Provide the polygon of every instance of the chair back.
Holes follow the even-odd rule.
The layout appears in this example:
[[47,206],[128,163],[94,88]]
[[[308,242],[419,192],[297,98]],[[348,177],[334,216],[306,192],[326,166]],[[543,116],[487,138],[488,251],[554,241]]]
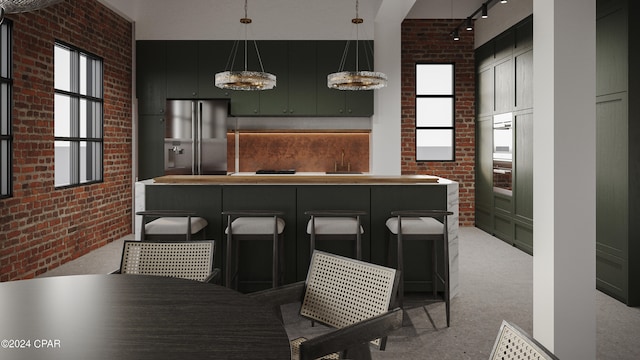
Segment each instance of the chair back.
[[523,359],[540,360],[559,360],[556,356],[548,350],[524,331],[518,327],[503,320],[502,324],[494,345],[489,360],[496,360]]
[[122,257],[120,270],[121,274],[155,275],[180,278],[201,281],[205,281],[212,274],[214,254],[214,241],[178,241],[174,242],[158,241],[125,241]]
[[387,312],[394,303],[399,276],[398,270],[315,250],[312,256],[310,267],[307,276],[305,293],[301,308],[301,315],[336,328],[340,328]]

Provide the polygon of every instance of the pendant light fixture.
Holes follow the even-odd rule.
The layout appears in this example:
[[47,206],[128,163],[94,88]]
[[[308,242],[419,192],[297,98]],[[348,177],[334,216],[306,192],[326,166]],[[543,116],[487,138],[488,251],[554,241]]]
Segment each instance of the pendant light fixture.
[[358,53],[359,39],[359,35],[358,26],[365,21],[358,16],[359,10],[359,1],[356,0],[356,17],[350,21],[356,25],[355,71],[344,71],[344,66],[348,51],[350,41],[347,41],[338,72],[327,75],[327,87],[340,90],[371,90],[381,88],[387,86],[387,77],[384,73],[371,71],[361,71],[359,68],[359,57]]
[[239,20],[244,26],[245,33],[244,48],[244,70],[240,71],[234,71],[233,68],[240,40],[235,42],[227,65],[229,70],[215,74],[214,82],[216,87],[224,89],[251,91],[249,90],[264,90],[273,89],[276,85],[276,76],[272,74],[265,72],[255,39],[253,42],[261,71],[249,71],[247,68],[247,54],[248,50],[247,29],[248,25],[252,23],[252,19],[248,18],[247,13],[247,0],[245,0],[245,7],[244,5],[245,16]]
[[62,0],[0,0],[0,25],[4,19],[4,15],[7,14],[26,12],[37,10],[54,4],[59,2]]

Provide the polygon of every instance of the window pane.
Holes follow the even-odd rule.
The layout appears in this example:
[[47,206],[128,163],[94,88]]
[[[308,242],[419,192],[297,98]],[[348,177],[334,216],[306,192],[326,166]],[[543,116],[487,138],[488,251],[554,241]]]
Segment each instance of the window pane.
[[2,140],[0,143],[0,179],[3,181],[0,181],[0,195],[10,194],[9,183],[9,175],[10,145],[9,141]]
[[416,127],[453,127],[453,98],[416,98]]
[[416,95],[453,95],[453,64],[416,64]]
[[87,95],[87,59],[86,55],[82,54],[80,54],[80,65],[79,63],[80,69],[80,88],[79,90],[80,94]]
[[72,164],[71,157],[72,152],[71,149],[71,142],[65,141],[55,141],[55,186],[63,186],[70,185],[71,183]]
[[431,160],[439,160],[443,161],[454,160],[453,147],[454,141],[452,129],[418,129],[416,132],[416,160],[420,161]]
[[80,142],[80,182],[85,183],[101,179],[102,165],[102,153],[101,144],[96,142]]
[[71,99],[68,95],[55,94],[54,101],[55,110],[54,117],[54,124],[55,130],[54,135],[57,137],[68,137],[72,136],[71,129]]
[[71,52],[67,49],[59,46],[55,46],[54,51],[54,83],[55,89],[66,91],[71,91]]
[[81,99],[80,102],[80,137],[97,138],[102,137],[102,104],[98,102]]
[[10,78],[10,71],[9,62],[10,58],[9,43],[10,45],[9,27],[5,25],[0,27],[0,47],[1,45],[0,54],[0,76],[6,78]]
[[103,74],[102,61],[95,59],[92,60],[93,68],[92,74],[93,74],[92,90],[90,95],[95,96],[93,97],[103,98]]
[[84,54],[80,54],[80,94],[95,97],[102,97],[102,71],[100,61],[91,58]]
[[2,83],[0,86],[0,134],[7,135],[10,133],[9,118],[10,120],[10,108],[9,104],[10,94],[10,86],[6,83]]

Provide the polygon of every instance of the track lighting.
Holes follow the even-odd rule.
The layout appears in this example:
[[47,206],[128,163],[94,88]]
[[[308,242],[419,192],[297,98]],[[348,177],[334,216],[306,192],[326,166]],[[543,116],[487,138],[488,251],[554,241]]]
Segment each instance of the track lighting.
[[459,33],[459,31],[457,27],[456,30],[455,28],[451,34],[452,37],[454,41],[456,41],[460,40]]
[[486,2],[482,3],[481,7],[476,10],[469,16],[454,30],[449,34],[455,41],[460,40],[459,33],[459,29],[462,28],[466,29],[468,31],[472,31],[474,28],[473,20],[478,16],[484,19],[488,18],[488,9],[498,2],[502,4],[507,4],[509,0],[487,0]]

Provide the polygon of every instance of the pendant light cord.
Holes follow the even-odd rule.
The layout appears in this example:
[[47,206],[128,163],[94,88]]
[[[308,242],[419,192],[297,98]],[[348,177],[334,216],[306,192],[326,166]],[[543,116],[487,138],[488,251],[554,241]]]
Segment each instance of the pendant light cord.
[[[359,73],[359,24],[357,21],[356,26],[356,47],[355,52],[356,62],[356,66],[355,71]],[[359,0],[356,0],[356,19],[359,19]]]

